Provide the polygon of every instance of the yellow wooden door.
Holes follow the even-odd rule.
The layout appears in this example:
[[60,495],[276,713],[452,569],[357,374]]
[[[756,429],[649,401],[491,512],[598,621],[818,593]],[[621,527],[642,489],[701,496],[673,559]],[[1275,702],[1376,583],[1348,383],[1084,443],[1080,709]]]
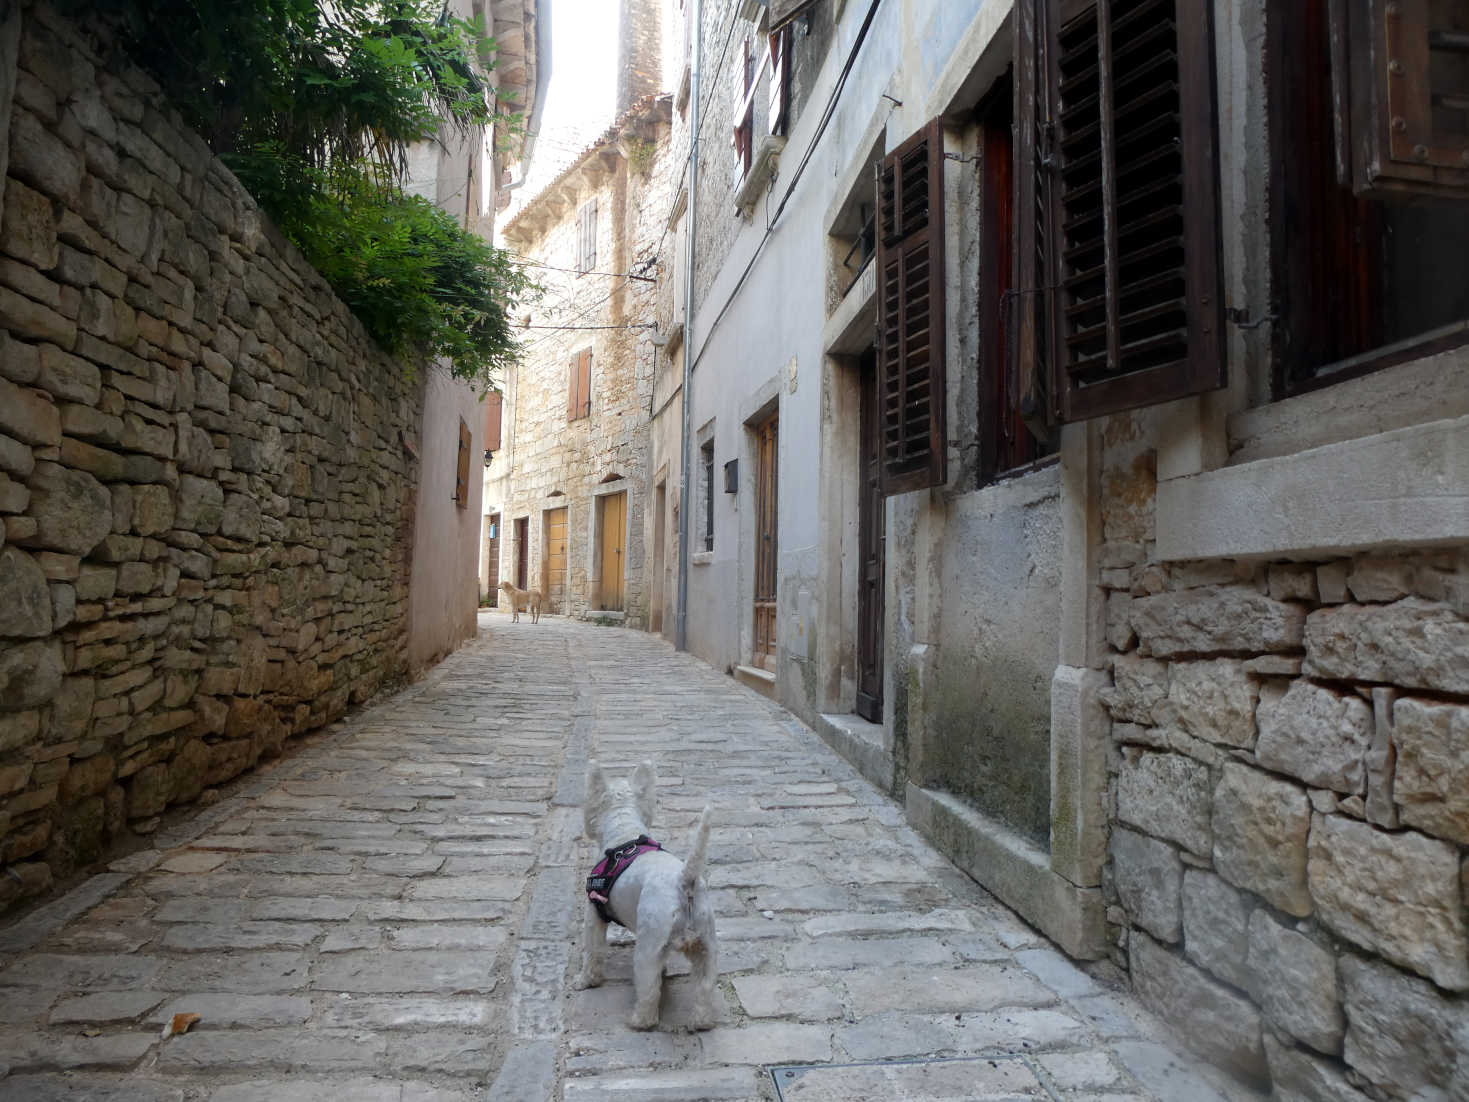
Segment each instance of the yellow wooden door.
[[554,613],[564,614],[566,591],[568,509],[563,507],[545,512],[545,528],[546,550],[545,560],[546,610]]
[[601,523],[599,528],[600,548],[600,606],[604,611],[623,611],[624,589],[624,551],[626,516],[626,493],[617,493],[600,498]]

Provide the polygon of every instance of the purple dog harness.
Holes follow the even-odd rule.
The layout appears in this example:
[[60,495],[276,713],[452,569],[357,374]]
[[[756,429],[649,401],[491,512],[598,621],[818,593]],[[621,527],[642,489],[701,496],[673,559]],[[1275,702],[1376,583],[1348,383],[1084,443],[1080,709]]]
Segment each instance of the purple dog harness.
[[621,923],[611,914],[609,907],[610,893],[616,881],[643,853],[662,850],[662,846],[644,835],[640,835],[637,839],[606,850],[604,858],[595,866],[586,882],[587,897],[604,921]]

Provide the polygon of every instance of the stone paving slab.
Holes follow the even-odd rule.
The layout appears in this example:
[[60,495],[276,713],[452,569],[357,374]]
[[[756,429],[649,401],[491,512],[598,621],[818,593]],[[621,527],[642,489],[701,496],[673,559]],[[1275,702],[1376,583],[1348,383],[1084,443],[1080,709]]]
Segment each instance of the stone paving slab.
[[[286,755],[225,791],[217,804],[170,818],[147,849],[120,859],[70,893],[0,929],[0,1098],[148,1102],[652,1102],[699,1099],[776,1102],[778,1081],[787,1100],[1004,1098],[1133,1102],[1245,1102],[1252,1097],[1195,1060],[1104,973],[1078,967],[925,844],[895,806],[790,715],[726,677],[644,634],[547,619],[537,626],[482,614],[480,637],[405,691],[289,747]],[[580,965],[581,879],[595,855],[579,829],[587,759],[622,774],[646,757],[659,767],[657,838],[679,853],[706,803],[713,810],[709,875],[720,940],[719,1023],[712,1032],[684,1032],[692,1000],[686,960],[672,961],[659,1031],[630,1031],[632,937],[614,927],[603,988],[575,992],[568,981]],[[189,1033],[164,1039],[161,1026],[178,1012],[201,1015]]]

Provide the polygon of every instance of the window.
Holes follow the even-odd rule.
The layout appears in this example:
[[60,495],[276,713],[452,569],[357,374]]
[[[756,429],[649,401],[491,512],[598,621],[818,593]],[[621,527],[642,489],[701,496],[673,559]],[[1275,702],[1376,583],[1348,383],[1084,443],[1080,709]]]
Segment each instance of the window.
[[700,482],[703,523],[703,550],[707,552],[714,550],[714,499],[715,495],[714,474],[714,445],[711,441],[702,445],[700,451]]
[[1469,284],[1458,277],[1469,242],[1469,69],[1469,14],[1462,3],[1400,0],[1387,6],[1335,0],[1299,0],[1287,5],[1269,5],[1267,35],[1272,155],[1273,392],[1279,398],[1469,341]]
[[485,413],[485,429],[484,448],[487,457],[502,447],[503,393],[498,391],[490,391],[484,397]]
[[591,398],[590,391],[592,350],[586,349],[576,354],[571,361],[569,372],[568,401],[567,420],[574,421],[589,417],[591,410]]
[[598,211],[597,199],[593,197],[579,209],[577,223],[577,253],[576,266],[579,272],[584,273],[592,271],[597,266],[597,245]]
[[884,159],[877,185],[880,418],[884,493],[890,495],[942,484],[946,476],[946,428],[943,178],[944,154],[942,128],[936,120]]
[[457,459],[456,480],[454,499],[458,508],[467,508],[469,496],[469,478],[472,441],[468,426],[461,417],[459,424],[459,435]]
[[791,75],[792,29],[788,24],[785,28],[769,35],[767,61],[771,74],[768,114],[768,132],[772,135],[785,136],[789,123],[791,92]]
[[744,42],[742,96],[736,111],[732,140],[742,178],[748,173],[753,163],[755,139],[755,104],[762,76],[768,68],[771,76],[768,107],[768,134],[780,136],[786,135],[789,125],[791,96],[792,28],[788,25],[767,37],[764,51],[757,65],[752,44],[748,39]]
[[743,45],[743,60],[742,99],[735,118],[732,141],[738,163],[741,179],[747,174],[752,164],[754,131],[754,98],[758,85],[750,41],[746,39]]
[[1219,388],[1225,381],[1223,346],[1211,3],[1207,0],[1020,0],[1016,20],[1018,262],[1013,374],[1021,383],[1021,405],[1034,426],[1075,421]]

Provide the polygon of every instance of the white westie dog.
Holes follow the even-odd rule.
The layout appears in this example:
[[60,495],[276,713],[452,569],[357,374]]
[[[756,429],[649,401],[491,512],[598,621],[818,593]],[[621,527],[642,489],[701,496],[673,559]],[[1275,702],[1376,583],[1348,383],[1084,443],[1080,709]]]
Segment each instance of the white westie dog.
[[686,862],[666,852],[647,835],[655,810],[655,773],[651,762],[639,764],[631,780],[607,780],[596,760],[589,761],[584,819],[586,833],[605,853],[588,880],[583,969],[575,984],[578,988],[595,987],[603,983],[609,921],[636,932],[634,959],[635,1008],[629,1022],[633,1029],[648,1030],[658,1023],[663,976],[669,955],[677,949],[689,958],[695,984],[695,1001],[687,1029],[702,1030],[715,1025],[714,990],[718,970],[713,909],[702,876],[706,858],[710,813],[706,805],[698,822],[693,845]]

